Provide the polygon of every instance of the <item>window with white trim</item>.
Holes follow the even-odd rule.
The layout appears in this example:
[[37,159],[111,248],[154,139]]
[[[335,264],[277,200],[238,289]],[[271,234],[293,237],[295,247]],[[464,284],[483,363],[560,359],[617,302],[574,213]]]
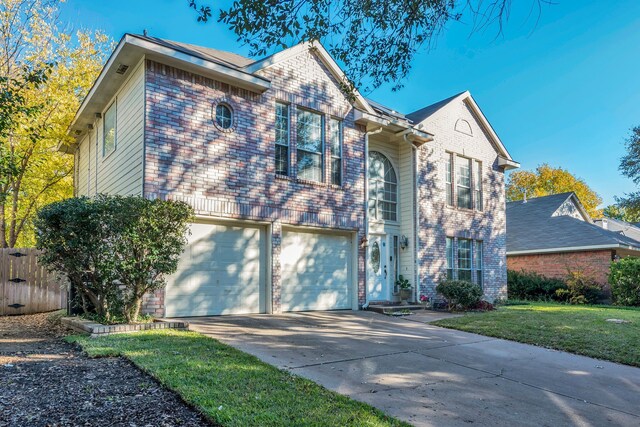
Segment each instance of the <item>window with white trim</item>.
[[369,152],[369,195],[368,204],[370,217],[374,219],[392,221],[397,221],[397,177],[394,169],[387,157],[381,153],[376,151]]
[[457,279],[472,282],[472,246],[471,248],[472,242],[470,239],[457,239]]
[[481,287],[483,287],[483,242],[476,240],[473,243],[473,249],[474,271],[474,283],[478,284]]
[[475,240],[462,238],[446,237],[446,276],[448,280],[460,280],[472,282],[483,288],[483,242],[479,240]]
[[454,280],[454,239],[451,237],[446,237],[446,262],[447,280]]
[[453,153],[446,153],[447,157],[445,163],[445,174],[446,196],[446,202],[448,206],[453,206]]
[[483,211],[483,205],[482,182],[482,163],[478,160],[474,161],[475,167],[474,192],[474,199],[475,209],[479,211]]
[[102,140],[103,158],[115,151],[116,147],[116,102],[113,102],[109,108],[105,111],[103,119],[103,136]]
[[461,208],[472,209],[471,182],[471,160],[463,157],[459,157],[456,159],[457,173],[457,206]]
[[296,128],[297,132],[297,176],[300,178],[319,182],[323,182],[324,149],[323,148],[323,117],[319,114],[304,110],[297,109],[297,124]]
[[275,158],[276,174],[287,176],[289,175],[289,109],[288,105],[281,103],[276,103],[275,130],[276,131],[275,140],[276,144],[275,149]]
[[342,122],[335,119],[329,119],[329,125],[331,156],[331,184],[340,186],[342,183],[342,143],[343,137]]

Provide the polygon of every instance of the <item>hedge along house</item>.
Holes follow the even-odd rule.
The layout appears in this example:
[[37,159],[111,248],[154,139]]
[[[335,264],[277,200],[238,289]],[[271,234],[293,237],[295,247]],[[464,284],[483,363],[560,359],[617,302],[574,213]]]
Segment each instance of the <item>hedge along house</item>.
[[78,112],[71,128],[77,143],[62,149],[75,156],[75,194],[91,196],[100,193],[128,194],[185,201],[195,208],[196,218],[177,273],[170,277],[166,289],[146,298],[145,311],[161,316],[188,316],[361,308],[371,302],[397,300],[394,284],[400,273],[411,281],[416,299],[419,294],[433,294],[436,283],[447,276],[469,279],[483,285],[488,300],[506,294],[504,170],[516,166],[468,91],[406,116],[362,97],[357,91],[347,97],[341,90],[346,76],[319,43],[304,43],[257,61],[231,53],[151,37],[127,34],[122,38]]
[[543,197],[534,198],[524,201],[507,202],[507,256],[509,270],[534,272],[547,277],[563,279],[571,272],[577,271],[585,274],[606,288],[611,262],[619,257],[640,256],[640,241],[635,240],[632,236],[639,236],[630,231],[626,235],[619,230],[609,230],[603,221],[593,222],[574,193],[565,193]]

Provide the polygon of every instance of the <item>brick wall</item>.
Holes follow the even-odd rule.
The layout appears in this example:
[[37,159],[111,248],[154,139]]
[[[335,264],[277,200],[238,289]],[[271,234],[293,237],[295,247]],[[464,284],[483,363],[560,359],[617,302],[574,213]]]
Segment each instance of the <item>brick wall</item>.
[[[271,81],[271,88],[262,95],[148,60],[146,64],[146,108],[144,197],[182,200],[194,207],[196,214],[219,218],[268,221],[272,223],[272,290],[274,312],[279,312],[280,278],[279,257],[282,225],[312,226],[358,232],[358,242],[363,235],[364,149],[364,130],[354,123],[354,110],[326,68],[312,51],[306,51],[261,71],[262,75]],[[328,173],[325,167],[325,183],[304,182],[295,176],[296,148],[296,108],[307,108],[323,114],[327,123],[330,117],[342,119],[344,127],[343,160],[343,186],[330,185]],[[290,162],[293,173],[291,177],[276,177],[275,170],[275,101],[290,103]],[[212,108],[220,100],[232,106],[235,120],[232,133],[221,131],[212,123]],[[360,304],[364,302],[364,248],[358,250],[358,292]],[[325,163],[330,157],[330,145],[325,143]],[[154,304],[161,304],[162,295],[154,295]]]
[[[506,233],[505,180],[504,173],[497,163],[498,152],[470,109],[461,99],[450,104],[423,122],[427,131],[435,135],[434,142],[423,145],[419,151],[419,235],[420,243],[418,256],[420,292],[434,296],[437,283],[446,277],[446,237],[481,240],[484,246],[483,271],[485,299],[506,298]],[[469,210],[446,206],[445,161],[448,152],[482,161],[483,211]],[[456,130],[456,124],[460,124],[460,118],[470,125],[463,128],[464,132]],[[454,155],[454,171],[456,160]]]
[[508,256],[507,261],[509,270],[534,272],[541,275],[551,278],[565,279],[569,271],[581,271],[592,278],[597,282],[603,285],[607,285],[607,278],[613,255],[612,250],[603,250],[601,251],[591,251],[526,255]]

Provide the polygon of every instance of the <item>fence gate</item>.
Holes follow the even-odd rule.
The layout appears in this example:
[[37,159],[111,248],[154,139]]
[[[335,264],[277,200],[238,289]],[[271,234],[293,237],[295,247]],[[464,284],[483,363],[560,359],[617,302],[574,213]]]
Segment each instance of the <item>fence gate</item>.
[[30,314],[51,311],[66,307],[67,293],[63,283],[56,274],[49,273],[45,268],[37,263],[38,250],[30,248],[24,249],[12,248],[10,249],[0,249],[0,315]]

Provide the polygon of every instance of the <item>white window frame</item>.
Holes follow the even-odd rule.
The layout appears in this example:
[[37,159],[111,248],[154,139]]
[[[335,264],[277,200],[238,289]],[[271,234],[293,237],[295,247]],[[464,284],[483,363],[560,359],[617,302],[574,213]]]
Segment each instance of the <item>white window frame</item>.
[[[274,125],[275,129],[275,141],[276,149],[274,161],[276,162],[276,174],[280,176],[290,176],[290,105],[282,102],[276,102],[276,108],[275,110],[276,120]],[[278,156],[278,148],[280,147],[284,148],[286,152],[285,160],[286,164],[284,173],[278,172],[277,168]],[[285,139],[284,143],[279,140],[278,135],[279,130],[278,127],[278,118],[279,116],[284,118],[286,122],[286,128],[284,131],[285,135]],[[285,116],[279,113],[279,109],[284,109]]]
[[[114,100],[104,112],[102,116],[102,157],[105,158],[109,156],[116,151],[117,147],[117,100]],[[113,108],[113,141],[112,148],[107,152],[106,137],[107,133],[106,129],[107,117],[107,113],[108,115]]]
[[[309,181],[324,182],[325,160],[325,135],[324,124],[325,120],[324,115],[320,114],[320,113],[304,109],[297,109],[296,122],[296,144],[297,158],[296,163],[297,177]],[[300,120],[301,116],[307,114],[317,116],[321,122],[318,125],[320,133],[320,151],[308,151],[310,150],[300,148]],[[308,155],[320,156],[319,175],[319,179],[306,176],[301,177],[299,165],[300,164],[301,152]]]
[[[332,185],[342,186],[343,181],[343,161],[342,157],[343,145],[343,121],[333,118],[329,118],[329,136],[331,156],[330,167],[330,181]],[[334,175],[337,171],[334,171],[334,162],[338,161],[338,176],[337,183],[334,179]],[[334,150],[335,143],[334,138],[338,137],[337,146],[337,154]]]

